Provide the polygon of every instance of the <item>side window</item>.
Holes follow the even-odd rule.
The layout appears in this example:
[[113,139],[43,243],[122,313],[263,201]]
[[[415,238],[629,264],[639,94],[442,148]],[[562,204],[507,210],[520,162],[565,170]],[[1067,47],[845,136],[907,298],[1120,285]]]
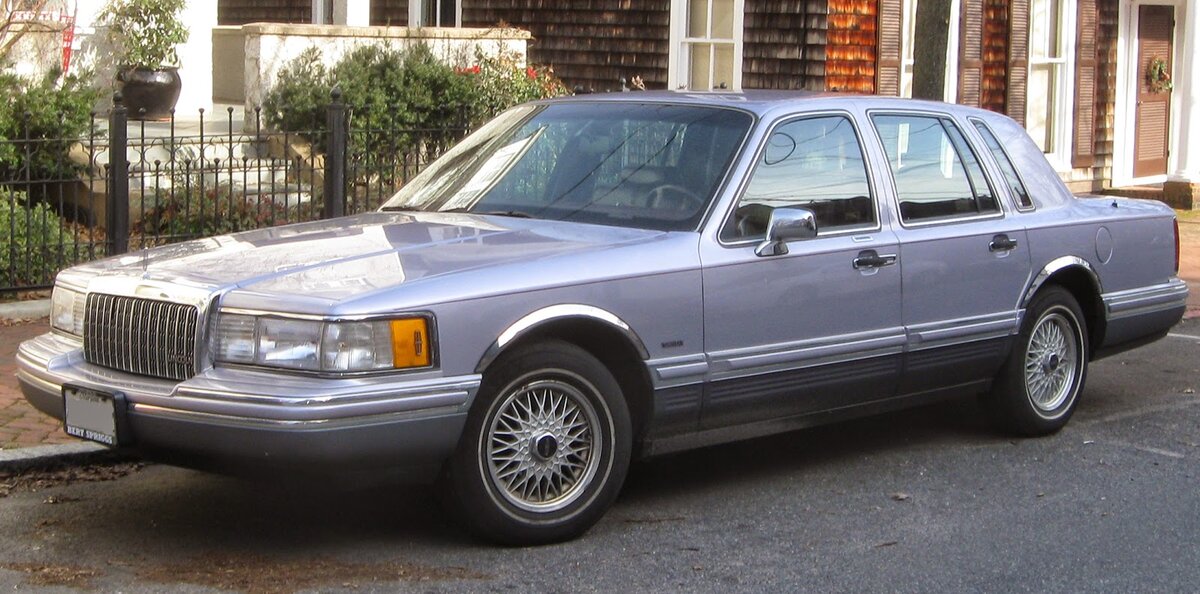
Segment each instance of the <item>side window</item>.
[[773,208],[790,206],[807,208],[815,214],[819,232],[876,225],[876,218],[860,143],[850,120],[842,115],[795,120],[778,126],[771,134],[739,204],[731,225],[723,234],[724,239],[740,239],[763,236]]
[[934,116],[898,115],[874,115],[872,119],[887,154],[900,206],[900,216],[905,223],[999,212],[999,207],[981,166],[961,132],[952,121]]
[[984,122],[977,120],[971,120],[982,137],[986,146],[993,156],[1004,177],[1005,181],[1009,187],[1020,208],[1025,209],[1035,207],[1027,189],[1018,174],[1014,165],[998,140]]

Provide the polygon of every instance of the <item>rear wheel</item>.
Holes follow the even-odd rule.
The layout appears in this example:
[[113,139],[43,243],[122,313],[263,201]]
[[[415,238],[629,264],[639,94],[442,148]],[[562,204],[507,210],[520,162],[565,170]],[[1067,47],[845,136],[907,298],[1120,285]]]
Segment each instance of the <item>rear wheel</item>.
[[618,494],[627,470],[632,446],[629,414],[618,383],[601,363],[581,348],[561,341],[545,341],[500,357],[486,375],[469,417],[462,440],[447,469],[446,482],[450,490],[455,514],[470,528],[486,538],[506,544],[527,545],[555,542],[576,537],[597,522]]
[[1029,304],[1016,345],[998,378],[994,390],[986,399],[996,422],[1003,429],[1026,435],[1046,435],[1057,431],[1065,425],[1073,413],[1086,378],[1087,364],[1087,330],[1082,312],[1075,298],[1065,289],[1053,285],[1039,292]]

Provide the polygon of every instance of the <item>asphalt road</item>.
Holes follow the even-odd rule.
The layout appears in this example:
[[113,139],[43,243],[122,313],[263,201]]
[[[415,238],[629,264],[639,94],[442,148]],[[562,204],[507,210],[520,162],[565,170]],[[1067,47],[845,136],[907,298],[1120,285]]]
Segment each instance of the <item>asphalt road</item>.
[[576,542],[534,549],[497,549],[472,541],[443,516],[431,489],[404,489],[391,485],[355,487],[321,483],[257,483],[160,466],[87,469],[78,477],[56,473],[14,480],[0,506],[0,589],[60,591],[436,591],[798,591],[1195,592],[1200,580],[1200,320],[1189,320],[1159,343],[1093,365],[1080,407],[1068,428],[1048,439],[1016,440],[994,433],[973,401],[955,402],[812,430],[691,452],[636,464],[618,503],[597,527]]

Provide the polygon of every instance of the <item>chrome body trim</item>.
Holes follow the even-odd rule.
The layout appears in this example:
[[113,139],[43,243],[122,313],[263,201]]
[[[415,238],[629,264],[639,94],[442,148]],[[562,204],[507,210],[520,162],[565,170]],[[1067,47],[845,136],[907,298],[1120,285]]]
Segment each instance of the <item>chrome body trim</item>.
[[1021,304],[1022,308],[1026,307],[1043,284],[1054,274],[1070,267],[1077,267],[1086,271],[1091,279],[1098,294],[1103,294],[1103,288],[1098,274],[1092,265],[1085,259],[1075,256],[1061,256],[1049,262],[1037,274],[1026,292]]
[[574,318],[584,318],[601,322],[621,332],[632,343],[642,361],[649,358],[648,351],[640,338],[624,320],[612,313],[598,307],[580,304],[559,304],[540,309],[526,315],[507,327],[487,349],[476,368],[476,373],[481,373],[504,349],[526,333],[543,324],[551,321]]
[[910,350],[914,351],[938,348],[1010,336],[1018,332],[1023,314],[1023,310],[980,317],[952,320],[919,325],[909,326]]
[[1101,295],[1109,321],[1185,306],[1189,290],[1186,282],[1178,278],[1174,278],[1169,282],[1157,285],[1110,293]]
[[706,356],[702,353],[652,360],[646,362],[655,389],[661,389],[698,384],[704,382],[710,367]]
[[907,339],[902,328],[896,327],[882,330],[835,336],[757,347],[714,352],[709,363],[711,380],[716,381],[846,362],[888,355],[899,355],[904,351]]

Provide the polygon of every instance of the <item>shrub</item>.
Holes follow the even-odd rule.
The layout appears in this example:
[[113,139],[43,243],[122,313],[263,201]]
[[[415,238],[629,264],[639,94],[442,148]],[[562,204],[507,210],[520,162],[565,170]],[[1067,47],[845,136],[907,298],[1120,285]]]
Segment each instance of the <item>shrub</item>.
[[294,60],[287,63],[277,76],[277,80],[264,99],[261,116],[269,126],[282,131],[297,132],[323,131],[332,87],[330,73],[321,61],[321,51],[314,47],[309,47]]
[[58,72],[52,72],[39,80],[29,80],[8,76],[0,77],[0,93],[12,98],[0,108],[0,180],[12,182],[73,179],[80,167],[68,159],[69,148],[93,131],[92,110],[100,92],[91,86],[88,73],[63,76]]
[[285,66],[264,99],[263,116],[268,126],[281,131],[308,133],[309,139],[323,138],[330,95],[335,84],[341,89],[343,100],[352,113],[352,127],[357,130],[435,129],[456,128],[478,123],[515,104],[535,99],[566,94],[566,87],[554,76],[552,68],[521,67],[516,53],[487,56],[479,52],[476,57],[479,65],[468,68],[453,68],[439,61],[428,46],[421,44],[406,50],[398,50],[381,45],[359,47],[347,54],[332,69],[321,66],[319,49],[310,48]]
[[[0,286],[11,287],[48,285],[59,270],[77,261],[82,254],[77,254],[74,239],[64,223],[45,203],[29,207],[23,193],[0,190]],[[85,244],[81,249],[89,249]]]
[[511,52],[503,52],[494,56],[488,56],[477,50],[476,58],[478,65],[469,69],[459,69],[460,73],[470,77],[476,90],[477,97],[473,112],[473,121],[485,120],[514,105],[533,100],[566,95],[568,91],[563,83],[554,74],[552,67],[520,66],[519,55]]

